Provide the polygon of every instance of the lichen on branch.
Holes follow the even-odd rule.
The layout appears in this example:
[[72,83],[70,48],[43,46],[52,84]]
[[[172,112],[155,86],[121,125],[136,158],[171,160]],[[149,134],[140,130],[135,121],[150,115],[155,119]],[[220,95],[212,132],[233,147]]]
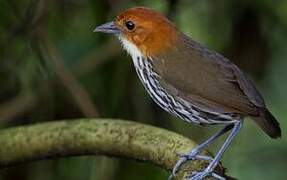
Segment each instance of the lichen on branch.
[[[104,155],[116,157],[124,157],[152,163],[170,171],[178,159],[178,153],[185,153],[196,146],[196,143],[187,138],[173,132],[160,128],[152,126],[129,121],[106,119],[79,119],[77,120],[70,120],[50,122],[23,126],[19,127],[8,128],[0,131],[0,168],[8,167],[14,165],[47,158],[54,158],[79,155]],[[206,162],[202,161],[195,161],[186,163],[175,179],[181,179],[189,172],[202,169],[206,166]],[[220,167],[216,169],[218,174],[224,175],[224,168]]]

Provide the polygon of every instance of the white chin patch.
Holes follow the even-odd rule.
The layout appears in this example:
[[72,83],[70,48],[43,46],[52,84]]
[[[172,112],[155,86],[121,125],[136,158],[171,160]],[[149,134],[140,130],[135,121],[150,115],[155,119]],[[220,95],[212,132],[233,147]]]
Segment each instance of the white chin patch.
[[118,36],[121,43],[123,47],[132,57],[133,58],[138,57],[142,57],[143,55],[137,47],[132,43],[122,36]]

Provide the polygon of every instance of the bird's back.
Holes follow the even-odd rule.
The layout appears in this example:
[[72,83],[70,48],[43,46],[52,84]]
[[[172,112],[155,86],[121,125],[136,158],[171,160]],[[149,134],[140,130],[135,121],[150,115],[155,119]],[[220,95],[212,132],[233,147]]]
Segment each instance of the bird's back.
[[[241,116],[248,116],[255,117],[256,121],[264,131],[271,136],[277,137],[280,133],[279,125],[273,116],[265,116],[270,114],[266,107],[262,97],[253,84],[239,68],[221,55],[215,52],[210,50],[186,36],[182,35],[174,49],[171,49],[167,52],[160,54],[153,58],[153,66],[155,70],[161,77],[161,82],[165,87],[166,90],[175,97],[179,97],[199,108],[207,111],[220,113],[225,115],[228,114],[237,114]],[[270,123],[274,121],[277,123]]]

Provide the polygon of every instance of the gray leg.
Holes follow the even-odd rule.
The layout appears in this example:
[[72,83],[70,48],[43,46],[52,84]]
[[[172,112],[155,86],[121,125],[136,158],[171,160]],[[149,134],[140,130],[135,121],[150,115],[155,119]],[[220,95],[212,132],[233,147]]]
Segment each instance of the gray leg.
[[198,155],[204,148],[213,142],[222,135],[230,130],[235,125],[231,124],[226,126],[225,127],[215,134],[199,145],[186,154],[180,155],[180,159],[177,162],[173,169],[172,174],[170,178],[174,176],[179,169],[181,165],[185,163],[186,161],[191,160],[197,159],[202,160],[212,161],[213,159],[212,157],[206,156]]
[[[220,160],[223,154],[230,144],[233,138],[237,135],[241,128],[243,123],[243,121],[239,121],[235,123],[234,122],[234,126],[232,130],[227,138],[220,149],[219,150],[215,157],[208,166],[207,168],[200,172],[196,172],[191,176],[190,180],[200,180],[206,177],[207,176],[211,175],[214,177],[219,178],[220,176],[213,173],[214,168],[216,167]],[[223,179],[225,178],[220,178]]]

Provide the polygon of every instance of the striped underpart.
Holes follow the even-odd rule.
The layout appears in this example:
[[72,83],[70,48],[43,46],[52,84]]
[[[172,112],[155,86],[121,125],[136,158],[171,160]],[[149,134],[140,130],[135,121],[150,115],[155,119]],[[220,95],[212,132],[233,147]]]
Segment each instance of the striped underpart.
[[137,73],[142,83],[149,94],[154,101],[162,108],[166,111],[188,122],[191,122],[199,124],[215,124],[230,123],[234,123],[237,119],[235,114],[224,114],[215,112],[211,112],[197,107],[179,97],[175,97],[165,91],[159,81],[160,77],[152,68],[152,59],[146,59],[142,56],[133,57],[133,62]]
[[142,83],[147,91],[151,97],[161,108],[170,113],[188,122],[192,122],[198,124],[224,124],[237,122],[241,118],[237,114],[213,112],[197,107],[191,103],[177,96],[176,97],[168,93],[163,87],[160,83],[160,76],[153,69],[152,62],[152,58],[145,58],[138,48],[133,44],[121,36],[118,36],[123,46],[132,57],[135,68],[138,75]]

